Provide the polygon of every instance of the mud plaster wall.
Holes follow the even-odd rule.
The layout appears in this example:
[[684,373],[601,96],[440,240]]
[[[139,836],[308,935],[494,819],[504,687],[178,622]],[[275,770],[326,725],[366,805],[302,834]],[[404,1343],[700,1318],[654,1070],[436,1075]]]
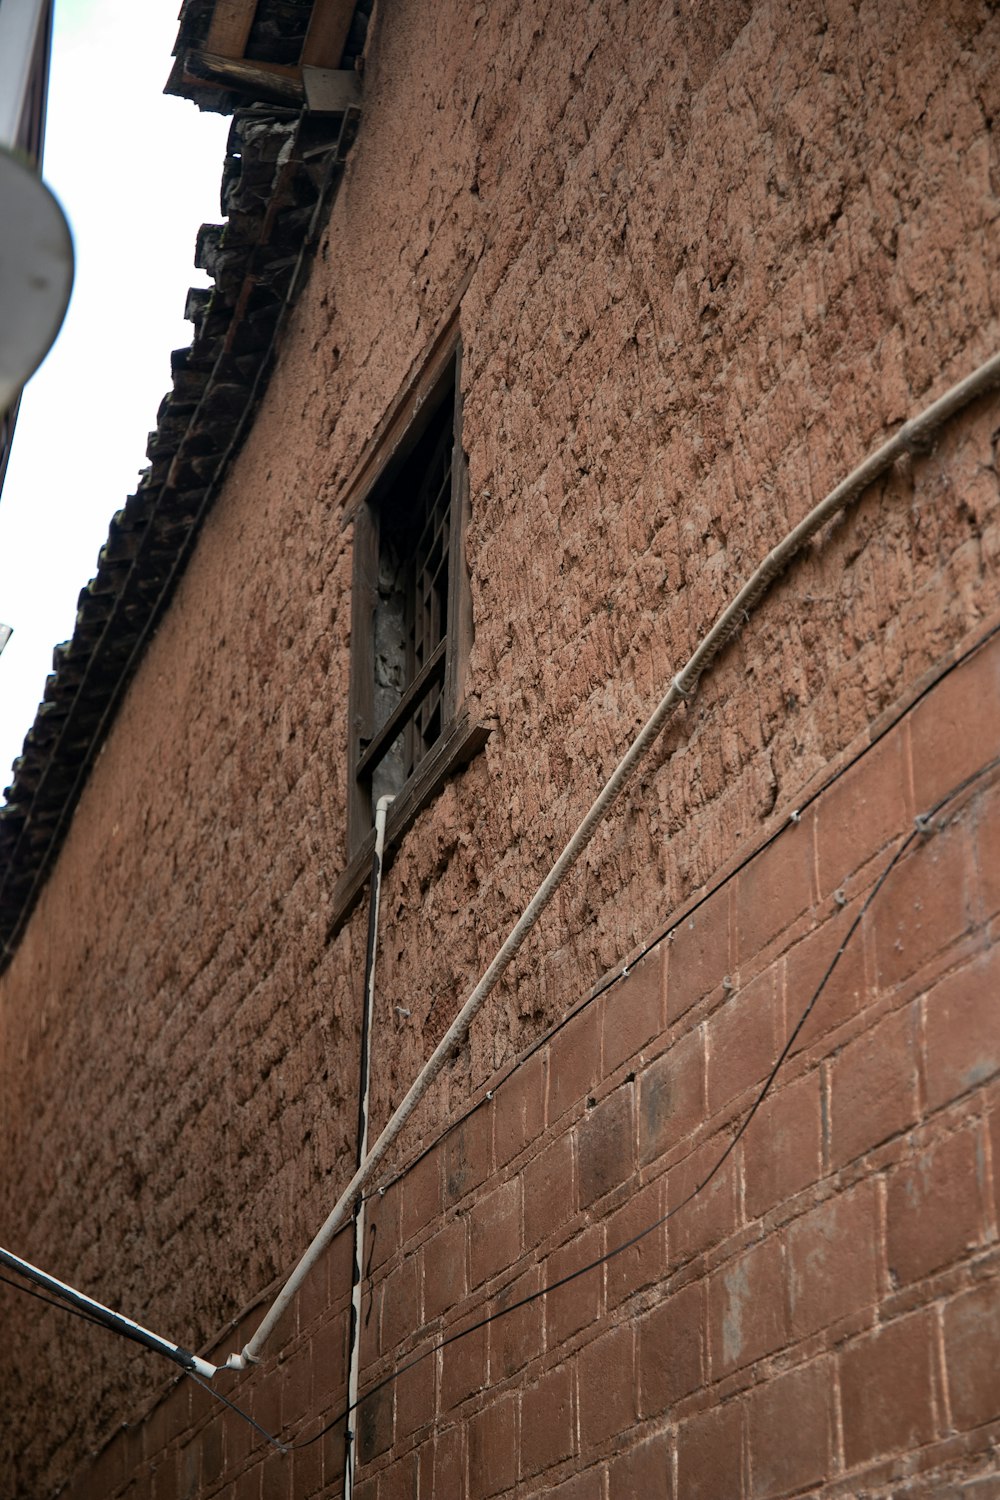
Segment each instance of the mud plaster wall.
[[[473,506],[468,546],[476,629],[469,688],[499,724],[484,753],[420,816],[386,882],[375,1052],[375,1121],[385,1118],[666,682],[747,572],[789,526],[892,427],[997,347],[997,18],[985,5],[814,6],[436,5],[408,0],[375,19],[366,65],[364,120],[324,243],[262,409],[92,777],[66,846],[0,991],[4,1141],[2,1215],[9,1244],[195,1347],[287,1267],[325,1214],[352,1152],[364,909],[329,943],[330,892],[343,866],[351,541],[336,504],[343,482],[472,268],[462,308],[464,425]],[[626,805],[601,834],[420,1120],[425,1131],[712,876],[834,756],[995,607],[1000,540],[993,407],[983,404],[949,427],[933,451],[876,488],[773,595],[663,741]],[[159,1378],[144,1358],[11,1303],[5,1470],[25,1494],[46,1494]]]

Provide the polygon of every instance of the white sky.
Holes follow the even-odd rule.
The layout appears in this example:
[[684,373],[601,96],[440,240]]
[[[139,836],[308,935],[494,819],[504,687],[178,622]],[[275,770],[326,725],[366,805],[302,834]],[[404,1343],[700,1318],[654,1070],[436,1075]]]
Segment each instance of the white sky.
[[36,713],[55,644],[72,636],[78,592],[94,573],[110,518],[135,488],[160,400],[170,385],[169,351],[190,344],[192,326],[182,318],[187,288],[207,281],[193,266],[195,236],[201,222],[219,222],[219,188],[229,121],[161,93],[170,68],[180,0],[57,0],[43,175],[66,211],[75,240],[76,279],[67,317],[52,352],[25,389],[0,505],[0,619],[15,631],[0,659],[0,793]]

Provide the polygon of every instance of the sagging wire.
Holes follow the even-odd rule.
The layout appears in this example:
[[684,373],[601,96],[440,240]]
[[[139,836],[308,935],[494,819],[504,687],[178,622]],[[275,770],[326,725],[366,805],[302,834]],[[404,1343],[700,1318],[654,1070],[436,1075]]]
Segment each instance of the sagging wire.
[[628,747],[489,964],[384,1125],[362,1165],[355,1172],[277,1294],[249,1342],[226,1360],[227,1368],[240,1369],[256,1363],[302,1283],[345,1219],[353,1213],[358,1199],[437,1078],[467,1040],[471,1026],[559,888],[638,769],[641,760],[656,741],[679,703],[683,702],[726,645],[747,624],[751,612],[804,548],[900,459],[923,450],[941,426],[970,403],[1000,385],[1000,353],[996,353],[904,425],[857,466],[782,537],[758,565],[714,621]]
[[[954,786],[931,807],[914,819],[914,826],[895,850],[853,919],[741,1123],[711,1168],[686,1196],[666,1212],[618,1246],[546,1286],[496,1310],[476,1322],[437,1341],[368,1388],[360,1398],[309,1439],[288,1445],[291,1450],[310,1446],[351,1415],[357,1407],[438,1352],[506,1316],[527,1307],[630,1250],[689,1206],[713,1181],[744,1135],[767,1097],[782,1066],[814,1010],[843,955],[871,907],[900,861],[916,842],[933,832],[933,821],[942,809],[991,773],[1000,769],[999,755]],[[494,1294],[494,1300],[510,1290],[510,1284]]]
[[[372,858],[368,931],[366,949],[359,1074],[356,1165],[361,1166],[367,1153],[370,1118],[371,1064],[371,1035],[374,1011],[376,961],[378,948],[379,916],[388,810],[396,798],[391,793],[378,797],[375,810],[375,840]],[[359,1200],[352,1217],[353,1233],[352,1279],[347,1392],[349,1402],[357,1399],[361,1362],[362,1299],[364,1232],[366,1204]],[[345,1423],[344,1442],[344,1487],[346,1500],[354,1500],[357,1451],[354,1431]]]

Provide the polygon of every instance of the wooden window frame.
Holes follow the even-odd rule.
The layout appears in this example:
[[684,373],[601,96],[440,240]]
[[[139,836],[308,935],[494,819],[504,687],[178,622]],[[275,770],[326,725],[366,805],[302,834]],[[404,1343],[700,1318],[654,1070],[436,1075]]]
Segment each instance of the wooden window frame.
[[[331,936],[340,928],[368,881],[374,844],[370,790],[363,779],[372,757],[365,743],[386,735],[373,727],[374,667],[374,615],[379,556],[378,510],[400,478],[411,455],[452,391],[452,441],[447,622],[440,735],[421,757],[389,809],[386,831],[386,858],[448,777],[466,765],[484,746],[493,726],[467,692],[468,663],[472,640],[471,592],[465,557],[465,536],[469,511],[468,471],[462,443],[461,348],[456,317],[437,339],[364,454],[344,497],[347,516],[354,524],[347,807],[348,864],[333,890]],[[408,691],[419,691],[415,678]]]

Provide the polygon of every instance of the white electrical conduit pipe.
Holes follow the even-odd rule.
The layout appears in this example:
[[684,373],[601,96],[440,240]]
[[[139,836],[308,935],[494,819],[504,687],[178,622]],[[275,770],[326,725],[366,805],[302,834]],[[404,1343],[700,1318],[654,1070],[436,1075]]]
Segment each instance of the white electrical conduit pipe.
[[563,880],[585,848],[679,702],[688,700],[706,668],[735,633],[748,621],[750,611],[805,544],[900,458],[924,448],[943,424],[975,399],[1000,385],[1000,357],[997,353],[909,422],[854,470],[773,548],[705,635],[619,763],[494,958],[359,1167],[242,1353],[229,1356],[226,1368],[241,1369],[258,1361],[281,1316],[319,1256],[347,1219],[356,1200],[448,1060],[463,1043],[472,1022]]
[[186,1370],[205,1378],[212,1378],[218,1368],[171,1341],[147,1329],[120,1313],[95,1300],[7,1250],[0,1248],[0,1264],[12,1270],[61,1301],[71,1310],[90,1320],[166,1357]]
[[[366,963],[365,990],[361,1037],[359,1118],[356,1159],[359,1167],[364,1164],[368,1149],[369,1109],[371,1065],[370,1046],[374,1000],[375,973],[378,939],[378,924],[387,814],[395,796],[385,794],[377,800],[375,812],[375,842],[373,854]],[[356,1206],[354,1230],[352,1302],[348,1382],[348,1414],[357,1406],[360,1365],[360,1356],[365,1202],[363,1197]],[[345,1497],[354,1496],[357,1447],[354,1433],[348,1425],[345,1441]]]

